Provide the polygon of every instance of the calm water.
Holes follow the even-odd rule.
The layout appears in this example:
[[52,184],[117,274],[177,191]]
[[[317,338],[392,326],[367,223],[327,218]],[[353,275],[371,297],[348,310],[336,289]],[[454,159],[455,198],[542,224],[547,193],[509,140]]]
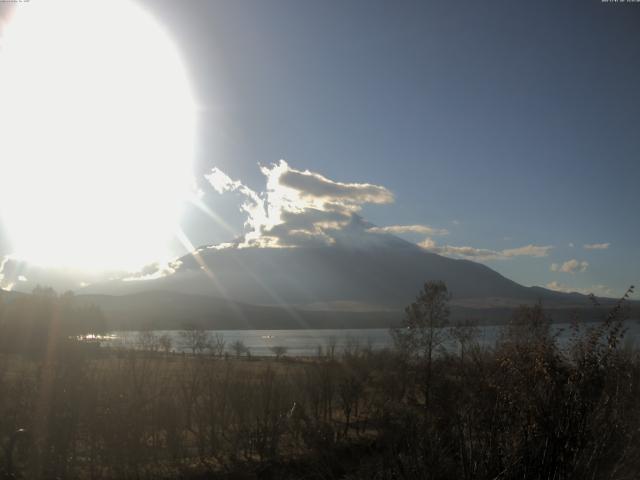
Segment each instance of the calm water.
[[[263,356],[274,356],[270,349],[275,346],[282,346],[287,348],[287,356],[314,356],[318,354],[319,348],[325,349],[333,344],[337,353],[356,346],[380,349],[392,346],[392,339],[387,329],[326,329],[324,330],[221,330],[208,332],[212,335],[218,334],[223,336],[228,350],[233,342],[240,340],[248,347],[252,355]],[[103,342],[104,346],[134,348],[139,347],[139,332],[131,331],[114,332]],[[479,327],[478,343],[487,346],[493,345],[503,327],[497,326]],[[640,346],[640,322],[634,320],[626,322],[627,331],[623,344],[636,347]],[[178,331],[153,331],[158,336],[166,334],[172,338],[172,349],[177,352],[189,350]],[[554,324],[552,328],[556,331],[561,330],[559,337],[560,342],[566,341],[569,336],[568,328],[570,324]],[[449,342],[444,346],[449,349],[455,348],[454,342]]]

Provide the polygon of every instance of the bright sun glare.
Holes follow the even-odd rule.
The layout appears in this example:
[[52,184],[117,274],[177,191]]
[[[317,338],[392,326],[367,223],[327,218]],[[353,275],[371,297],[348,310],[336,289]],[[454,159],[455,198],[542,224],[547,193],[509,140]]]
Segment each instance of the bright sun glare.
[[19,6],[2,33],[0,43],[0,213],[15,256],[38,264],[88,269],[134,268],[165,257],[168,242],[175,231],[182,205],[191,187],[195,110],[188,80],[177,51],[170,38],[148,13],[128,0],[90,1],[82,0],[32,2]]

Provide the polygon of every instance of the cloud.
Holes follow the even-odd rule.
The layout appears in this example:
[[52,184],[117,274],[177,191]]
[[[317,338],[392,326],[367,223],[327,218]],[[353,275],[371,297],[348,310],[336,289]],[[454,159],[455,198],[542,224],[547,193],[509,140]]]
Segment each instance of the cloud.
[[433,239],[428,238],[417,245],[427,250],[443,255],[479,261],[498,260],[504,260],[516,257],[526,256],[527,257],[546,257],[554,246],[537,246],[532,244],[516,248],[499,250],[484,249],[468,246],[437,245]]
[[545,257],[548,256],[549,252],[553,247],[551,246],[537,246],[530,244],[525,246],[511,249],[505,249],[500,252],[502,256],[508,258],[518,256]]
[[334,181],[314,172],[297,170],[289,166],[286,161],[282,160],[276,164],[259,167],[266,179],[266,191],[257,193],[239,181],[233,180],[216,167],[205,177],[218,193],[236,192],[245,197],[240,209],[248,215],[245,224],[246,233],[234,244],[239,247],[289,247],[313,244],[331,244],[335,242],[334,233],[355,221],[361,221],[357,214],[365,203],[382,204],[393,202],[393,194],[383,186],[366,183],[346,183]]
[[481,261],[495,259],[499,256],[499,252],[487,249],[483,249],[467,246],[457,246],[447,245],[439,246],[430,238],[426,239],[418,245],[422,247],[439,254],[455,257],[477,260]]
[[584,244],[584,249],[591,250],[605,250],[609,248],[610,247],[610,243],[605,243]]
[[[5,257],[0,258],[0,288],[4,288],[6,290],[11,290],[11,288],[6,288],[9,286],[8,282],[5,286],[4,280],[7,275],[5,271],[5,268],[11,259],[12,258],[8,255],[4,256]],[[13,287],[13,284],[11,284],[11,287]]]
[[586,261],[579,261],[575,259],[572,259],[565,262],[560,265],[556,263],[552,263],[550,269],[555,272],[560,272],[569,273],[573,274],[579,272],[585,272],[590,264]]
[[[366,203],[383,204],[393,202],[393,194],[384,187],[365,183],[345,183],[333,181],[319,174],[307,170],[299,171],[291,168],[281,159],[279,167],[284,167],[279,174],[278,182],[285,187],[289,187],[300,192],[301,196],[317,199],[323,199],[330,203],[337,203],[342,202],[350,204],[362,204]],[[263,171],[267,176],[278,167],[274,167],[270,170],[263,167]]]
[[593,285],[588,288],[576,288],[565,285],[560,283],[556,281],[551,282],[546,284],[546,288],[556,291],[567,293],[580,293],[586,295],[591,294],[603,296],[610,296],[614,295],[614,291],[605,285],[597,284],[599,285]]
[[241,206],[241,211],[247,214],[247,218],[245,222],[245,227],[257,232],[263,226],[268,224],[268,219],[264,204],[264,200],[254,191],[240,182],[232,180],[229,176],[215,166],[210,173],[204,176],[206,179],[218,193],[233,192],[237,192],[241,194],[245,200]]
[[443,228],[437,228],[426,225],[414,224],[416,225],[396,225],[380,227],[373,227],[368,229],[369,232],[376,233],[402,234],[407,233],[414,233],[426,235],[441,236],[450,234],[448,230]]
[[426,239],[418,244],[421,247],[427,250],[433,251],[436,253],[440,253],[436,251],[439,249],[439,248],[434,240],[428,237]]
[[6,255],[0,258],[0,288],[8,291],[12,290],[16,283],[16,278],[19,274],[16,260],[10,255]]
[[5,267],[9,261],[10,260],[10,256],[5,256],[0,259],[0,287],[2,281],[5,277],[5,272],[4,274]]
[[[146,275],[150,275],[152,269],[164,270],[167,276],[166,267],[159,264],[153,264],[154,268],[150,266],[145,267],[139,272],[129,272],[118,270],[88,272],[69,268],[46,267],[31,263],[15,255],[7,255],[3,257],[0,255],[0,288],[19,290],[27,293],[37,284],[50,286],[59,292],[72,290],[92,284],[134,277],[141,279]],[[176,262],[171,262],[168,266],[175,266]],[[161,273],[155,273],[159,277]]]
[[219,193],[240,189],[243,187],[242,183],[238,181],[234,181],[226,174],[216,167],[214,167],[210,173],[205,175],[205,177],[216,191]]
[[428,237],[418,245],[427,250],[456,258],[464,258],[478,261],[511,259],[517,257],[546,257],[553,247],[529,244],[520,247],[498,250],[484,249],[467,246],[437,245],[431,237],[448,234],[449,230],[421,224],[378,226],[365,223],[358,214],[364,204],[384,204],[393,202],[393,194],[383,186],[366,183],[347,183],[332,180],[315,172],[296,170],[282,159],[278,163],[259,167],[266,180],[266,191],[258,193],[237,180],[232,179],[216,167],[205,177],[218,193],[237,192],[244,198],[240,209],[247,214],[244,235],[233,244],[224,246],[249,247],[288,247],[308,245],[332,245],[338,240],[338,231],[342,240],[352,226],[373,234],[392,234],[417,233]]
[[[127,282],[138,281],[153,280],[165,277],[174,274],[182,264],[182,262],[178,260],[165,264],[157,262],[152,263],[145,266],[139,271],[131,272],[120,280]],[[86,286],[89,284],[81,285],[82,286]]]

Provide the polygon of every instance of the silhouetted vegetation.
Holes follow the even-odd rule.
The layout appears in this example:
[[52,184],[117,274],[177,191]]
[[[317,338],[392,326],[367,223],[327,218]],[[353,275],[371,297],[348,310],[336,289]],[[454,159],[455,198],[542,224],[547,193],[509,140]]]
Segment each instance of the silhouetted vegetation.
[[[182,335],[194,354],[173,354],[171,343],[146,331],[139,336],[145,350],[87,350],[68,339],[41,355],[22,354],[44,344],[57,331],[75,334],[92,331],[65,299],[44,291],[4,307],[0,319],[2,334],[0,364],[0,469],[8,478],[155,478],[472,479],[635,479],[640,468],[640,364],[637,352],[622,346],[626,297],[597,324],[573,323],[569,345],[559,345],[541,305],[518,309],[494,348],[481,348],[475,341],[477,333],[472,323],[449,325],[448,292],[443,283],[428,283],[408,310],[405,323],[396,333],[397,349],[377,351],[354,341],[338,352],[331,341],[318,358],[250,361],[240,340],[227,346],[222,337],[205,337],[197,330]],[[456,348],[444,349],[444,334],[455,338]],[[99,329],[99,315],[82,317]],[[21,326],[12,325],[21,314],[28,320]],[[47,330],[31,335],[24,333],[39,326]],[[14,334],[22,343],[4,341]],[[223,356],[226,347],[233,355]]]
[[100,309],[94,306],[76,305],[74,294],[70,291],[59,296],[52,288],[36,287],[31,295],[21,295],[9,302],[0,302],[0,352],[10,352],[29,353],[39,355],[58,346],[58,344],[67,342],[73,337],[91,334],[100,334],[105,332],[105,319]]
[[276,359],[279,359],[285,355],[286,355],[287,351],[288,351],[287,347],[281,346],[274,346],[270,348],[270,350],[276,357]]

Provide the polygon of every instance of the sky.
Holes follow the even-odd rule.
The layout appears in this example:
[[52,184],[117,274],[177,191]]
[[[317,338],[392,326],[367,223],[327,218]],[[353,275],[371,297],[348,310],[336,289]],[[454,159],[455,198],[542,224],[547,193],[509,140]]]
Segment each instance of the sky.
[[[313,172],[332,182],[378,186],[391,193],[387,201],[361,202],[353,210],[370,222],[437,253],[480,261],[519,283],[617,296],[637,280],[640,269],[640,218],[638,214],[640,169],[640,3],[603,3],[598,0],[517,2],[511,1],[330,1],[306,2],[282,0],[203,1],[143,0],[140,4],[165,27],[183,58],[198,106],[195,174],[202,201],[217,220],[195,208],[186,208],[180,226],[194,246],[227,242],[246,231],[247,212],[240,209],[244,195],[236,189],[213,185],[208,175],[214,170],[260,194],[282,158],[292,173]],[[0,234],[0,254],[11,252]],[[177,240],[173,246],[175,255],[183,254],[184,248]]]

